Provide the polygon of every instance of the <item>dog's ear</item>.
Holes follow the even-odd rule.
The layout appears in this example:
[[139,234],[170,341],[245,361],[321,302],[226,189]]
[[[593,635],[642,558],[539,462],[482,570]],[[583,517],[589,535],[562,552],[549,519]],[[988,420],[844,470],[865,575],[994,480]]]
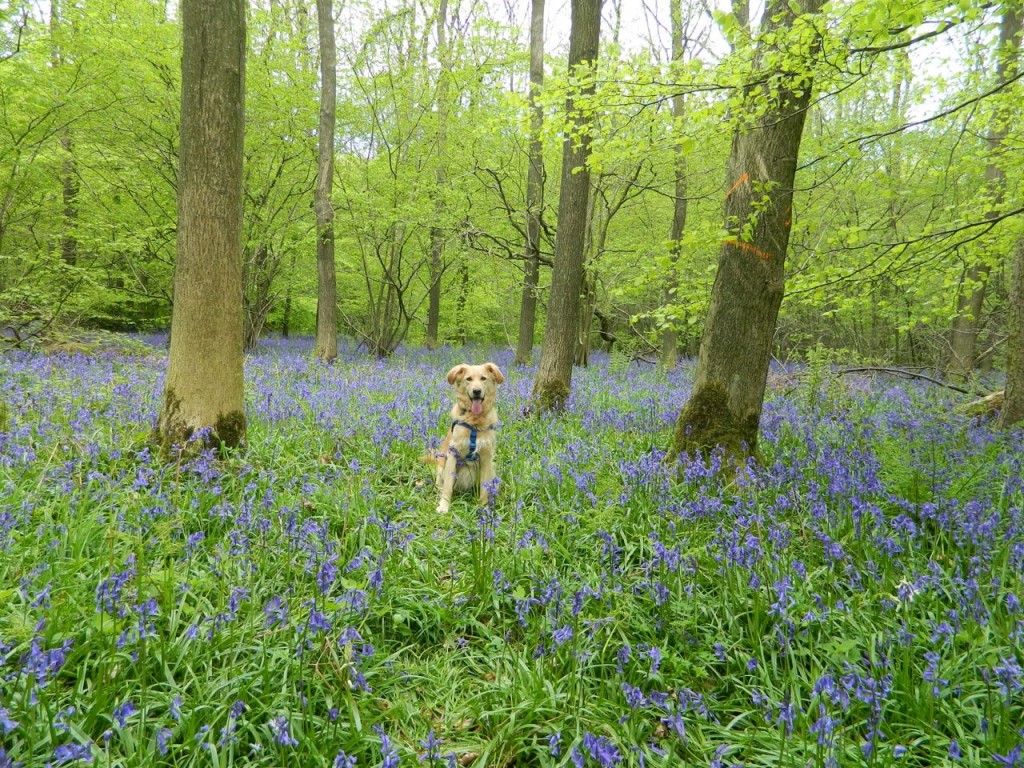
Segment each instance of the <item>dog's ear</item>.
[[483,367],[490,372],[497,384],[502,384],[505,380],[505,376],[497,365],[488,361]]
[[466,364],[461,364],[451,369],[447,374],[446,378],[448,383],[452,386],[459,379],[463,377],[468,367]]

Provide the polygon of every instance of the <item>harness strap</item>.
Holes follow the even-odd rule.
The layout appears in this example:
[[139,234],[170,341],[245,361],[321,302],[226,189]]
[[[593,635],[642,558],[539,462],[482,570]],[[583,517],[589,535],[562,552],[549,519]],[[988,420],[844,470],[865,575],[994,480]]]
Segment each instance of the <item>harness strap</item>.
[[[452,430],[456,426],[461,426],[470,430],[469,452],[463,461],[470,462],[476,462],[479,458],[476,449],[477,438],[478,432],[478,428],[463,421],[455,420],[452,424]],[[484,427],[484,432],[491,427]]]

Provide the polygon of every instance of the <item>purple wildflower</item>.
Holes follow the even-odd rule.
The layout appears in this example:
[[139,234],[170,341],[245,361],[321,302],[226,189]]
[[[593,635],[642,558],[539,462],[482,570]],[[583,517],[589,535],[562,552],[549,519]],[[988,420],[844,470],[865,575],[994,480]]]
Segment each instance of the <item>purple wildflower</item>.
[[55,748],[53,753],[54,765],[61,765],[78,761],[83,761],[88,764],[92,764],[93,760],[92,747],[92,743],[82,745],[76,744],[61,745]]
[[131,700],[127,700],[114,709],[113,716],[114,720],[120,728],[126,728],[127,718],[138,711]]
[[555,629],[552,635],[553,640],[556,647],[560,646],[571,639],[573,636],[573,630],[571,626],[566,625]]
[[622,755],[618,748],[613,745],[607,737],[601,736],[597,736],[585,731],[583,738],[583,746],[588,752],[591,758],[604,768],[609,768],[622,762]]
[[18,722],[12,719],[8,710],[2,706],[0,706],[0,734],[6,734],[10,733],[18,727]]
[[290,734],[289,723],[286,717],[282,715],[274,718],[270,720],[270,726],[274,736],[275,741],[284,746],[291,747],[297,746],[299,742]]
[[435,735],[433,728],[430,728],[426,739],[419,741],[420,747],[424,750],[424,754],[419,756],[419,762],[429,761],[432,762],[439,759],[439,749],[441,742]]
[[166,755],[169,750],[168,744],[173,734],[172,729],[164,727],[158,731],[156,735],[157,749],[160,755]]
[[1024,764],[1024,744],[1019,744],[1014,747],[1005,755],[993,754],[993,759],[997,765],[1006,766],[1006,768],[1021,768]]
[[548,740],[548,746],[550,753],[553,757],[558,757],[561,753],[561,745],[562,737],[561,732],[552,733]]
[[283,626],[287,625],[288,609],[287,603],[279,596],[273,596],[266,604],[263,611],[266,618],[265,623],[265,628],[271,628],[278,625]]
[[380,739],[382,760],[381,768],[398,768],[399,764],[399,757],[397,751],[393,746],[388,736],[381,726],[375,724],[373,727]]

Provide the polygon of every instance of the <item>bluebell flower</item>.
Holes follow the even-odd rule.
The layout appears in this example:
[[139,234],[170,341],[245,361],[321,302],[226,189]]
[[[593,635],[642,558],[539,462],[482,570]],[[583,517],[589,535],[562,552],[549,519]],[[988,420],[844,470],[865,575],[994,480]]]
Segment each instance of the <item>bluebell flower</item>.
[[299,742],[290,734],[289,723],[286,717],[282,715],[271,719],[270,725],[275,741],[283,746],[292,747],[297,746]]
[[426,739],[418,741],[425,753],[419,756],[419,762],[430,761],[432,762],[439,759],[439,749],[441,742],[435,735],[433,728],[430,728]]
[[388,736],[380,725],[374,725],[373,727],[380,739],[381,743],[380,750],[381,748],[382,761],[381,768],[398,768],[400,763],[397,751],[393,746]]
[[724,761],[725,755],[733,748],[729,745],[723,744],[717,747],[713,756],[709,764],[709,768],[725,768],[726,765]]
[[1021,768],[1024,764],[1024,745],[1019,744],[1014,747],[1005,755],[993,754],[992,757],[996,764],[1008,768]]
[[683,745],[687,743],[686,734],[685,723],[681,714],[676,711],[661,719],[661,722],[667,725],[677,736],[680,740]]
[[636,709],[646,704],[646,698],[642,691],[637,687],[633,686],[624,681],[621,685],[626,699],[627,705],[632,709]]
[[0,704],[0,734],[9,734],[18,727],[18,722],[12,719],[9,711]]
[[165,727],[159,729],[156,735],[157,750],[160,755],[165,755],[168,753],[169,749],[168,745],[173,734],[172,729]]
[[264,626],[268,629],[279,626],[283,627],[288,624],[288,603],[279,595],[275,595],[265,602],[267,603],[263,607],[263,615],[267,617]]
[[565,625],[566,626],[559,627],[554,630],[552,634],[553,640],[556,647],[560,646],[571,639],[573,636],[573,630],[571,626]]
[[548,739],[548,746],[550,754],[554,757],[558,757],[561,753],[561,745],[562,737],[561,732],[551,733]]
[[652,646],[647,649],[647,655],[651,662],[651,668],[650,672],[652,675],[658,673],[662,659],[662,651],[656,646]]
[[113,714],[113,719],[121,729],[126,727],[127,719],[129,717],[137,711],[136,707],[131,700],[126,700],[115,708]]
[[53,753],[54,765],[62,765],[78,761],[83,761],[87,764],[93,764],[92,744],[72,744],[62,745],[55,748]]
[[999,689],[1005,698],[1009,699],[1024,688],[1024,671],[1014,658],[1004,657],[997,666],[993,668]]
[[618,748],[613,745],[607,737],[601,736],[597,736],[586,731],[583,737],[583,746],[588,752],[591,758],[595,761],[603,768],[609,768],[622,762],[622,755]]

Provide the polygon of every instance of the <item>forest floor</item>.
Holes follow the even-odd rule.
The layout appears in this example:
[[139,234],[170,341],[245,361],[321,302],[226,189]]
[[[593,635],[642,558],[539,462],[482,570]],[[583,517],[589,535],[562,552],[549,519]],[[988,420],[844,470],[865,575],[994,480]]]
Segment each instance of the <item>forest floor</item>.
[[[690,388],[692,365],[666,373],[613,356],[575,373],[567,412],[556,416],[524,416],[534,371],[512,367],[509,353],[481,349],[402,353],[383,363],[351,350],[330,367],[315,362],[307,341],[267,343],[247,359],[248,446],[235,456],[163,463],[149,449],[167,356],[159,346],[87,355],[12,353],[0,358],[9,429],[0,433],[0,767],[86,764],[106,766],[753,766],[1024,765],[1024,435],[955,413],[952,393],[925,383],[831,375],[821,367],[790,373],[769,395],[762,421],[762,465],[732,483],[702,461],[663,462],[674,419]],[[499,495],[487,509],[464,497],[439,517],[428,467],[417,460],[448,427],[446,372],[454,363],[496,361],[509,378],[500,391]]]

